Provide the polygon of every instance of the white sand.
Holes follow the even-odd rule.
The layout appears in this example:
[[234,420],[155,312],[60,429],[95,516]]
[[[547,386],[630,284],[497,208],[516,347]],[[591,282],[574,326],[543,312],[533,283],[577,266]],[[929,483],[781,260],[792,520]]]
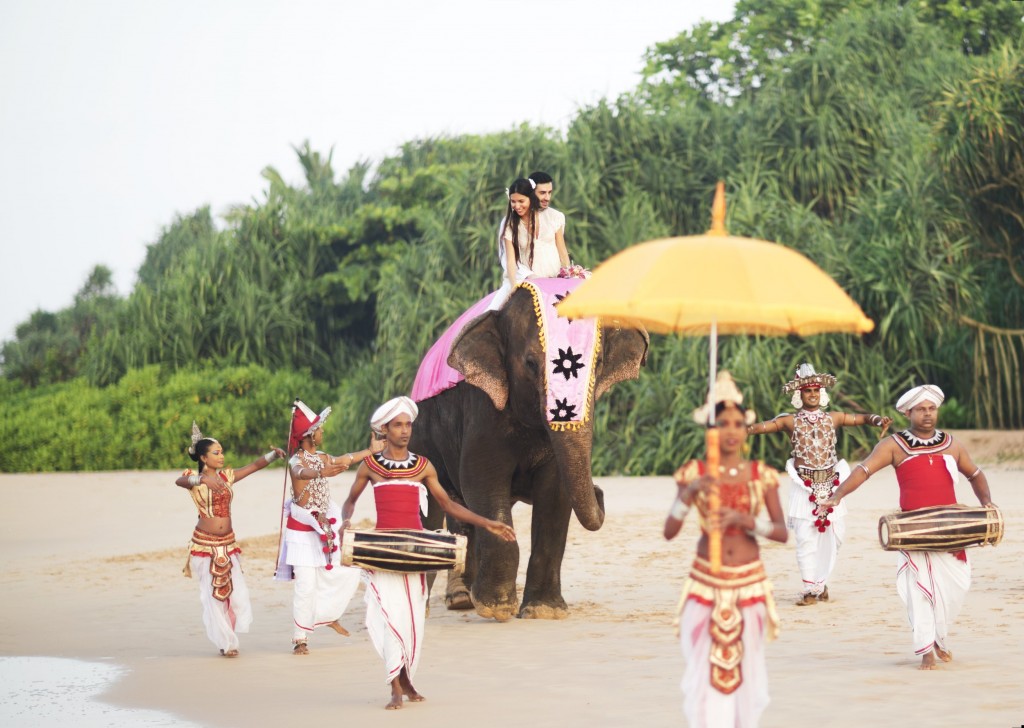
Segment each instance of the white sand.
[[[0,656],[68,657],[123,669],[100,675],[109,684],[97,723],[71,720],[76,725],[158,725],[164,715],[206,726],[253,726],[305,722],[450,728],[461,724],[555,726],[682,726],[679,687],[682,664],[670,624],[679,589],[693,556],[697,530],[692,518],[677,541],[665,542],[659,532],[675,489],[669,478],[603,478],[608,514],[604,528],[591,534],[572,521],[562,583],[572,614],[563,622],[516,620],[500,624],[463,612],[446,612],[435,589],[416,686],[429,700],[393,714],[381,710],[388,695],[380,662],[365,632],[361,591],[342,620],[354,635],[347,639],[323,630],[313,636],[307,658],[290,655],[290,586],[271,581],[284,470],[261,471],[237,486],[234,517],[256,613],[252,632],[241,637],[241,656],[233,661],[219,657],[204,635],[196,582],[181,577],[186,544],[195,520],[193,505],[168,472],[0,475],[0,547],[5,558],[0,607]],[[880,550],[875,532],[878,517],[896,507],[896,485],[891,472],[878,475],[851,498],[846,542],[830,586],[833,602],[800,609],[791,604],[800,584],[792,545],[767,545],[762,552],[781,608],[782,636],[768,648],[771,701],[762,725],[820,724],[834,726],[891,725],[1010,726],[1024,721],[1024,466],[988,468],[994,498],[1006,517],[1006,537],[998,548],[973,549],[974,585],[949,640],[956,659],[933,672],[918,672],[903,609],[894,589],[894,555]],[[25,700],[53,701],[36,680],[0,713],[4,726],[48,724],[27,719]],[[518,505],[514,513],[522,550],[520,588],[529,548],[529,507]],[[976,503],[967,483],[957,485],[961,502]],[[365,496],[355,518],[370,518],[373,506]],[[335,498],[344,498],[350,478],[336,479]],[[95,688],[89,677],[76,705]],[[5,676],[21,661],[1,662]]]

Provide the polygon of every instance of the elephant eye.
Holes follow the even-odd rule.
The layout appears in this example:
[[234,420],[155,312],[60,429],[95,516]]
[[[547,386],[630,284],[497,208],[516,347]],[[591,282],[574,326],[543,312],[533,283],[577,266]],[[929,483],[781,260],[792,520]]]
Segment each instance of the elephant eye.
[[524,360],[527,367],[534,376],[538,375],[539,371],[539,367],[537,362],[535,358],[531,357],[528,357]]

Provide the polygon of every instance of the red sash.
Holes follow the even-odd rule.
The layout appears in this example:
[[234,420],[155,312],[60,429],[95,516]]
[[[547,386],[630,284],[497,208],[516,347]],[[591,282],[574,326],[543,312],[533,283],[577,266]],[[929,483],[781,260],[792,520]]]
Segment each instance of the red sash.
[[295,519],[289,515],[286,525],[288,529],[299,531],[311,532],[316,530],[313,527],[303,523]]

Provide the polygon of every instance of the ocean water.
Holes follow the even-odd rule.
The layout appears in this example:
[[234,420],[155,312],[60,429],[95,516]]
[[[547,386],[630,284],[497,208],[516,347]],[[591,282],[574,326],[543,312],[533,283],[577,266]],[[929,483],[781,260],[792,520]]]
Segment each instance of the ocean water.
[[125,673],[125,669],[112,664],[46,657],[0,657],[0,724],[6,728],[69,728],[105,728],[110,726],[196,728],[202,726],[156,711],[121,708],[103,702],[96,697]]

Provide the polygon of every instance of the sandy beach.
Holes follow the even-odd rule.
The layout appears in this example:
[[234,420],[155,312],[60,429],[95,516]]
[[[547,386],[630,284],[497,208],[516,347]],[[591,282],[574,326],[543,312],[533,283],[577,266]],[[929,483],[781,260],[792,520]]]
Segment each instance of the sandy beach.
[[[669,477],[595,479],[606,492],[607,516],[604,528],[591,534],[572,522],[563,572],[564,592],[572,613],[566,620],[494,622],[443,608],[443,578],[435,586],[416,686],[429,700],[390,714],[382,709],[388,695],[381,663],[366,635],[361,588],[342,620],[352,637],[319,630],[310,641],[310,656],[291,655],[291,586],[272,580],[284,470],[274,468],[251,476],[236,487],[234,518],[256,616],[251,633],[241,636],[241,656],[235,660],[222,659],[204,635],[196,582],[180,575],[195,516],[188,494],[173,485],[174,472],[0,475],[0,544],[6,565],[0,580],[0,657],[68,658],[120,668],[99,699],[116,708],[106,725],[130,725],[132,711],[161,711],[169,720],[213,727],[302,723],[447,727],[463,723],[544,726],[683,726],[679,685],[683,666],[671,624],[680,587],[693,557],[697,528],[692,516],[678,540],[666,543],[659,532],[675,489]],[[993,495],[1006,520],[1005,538],[999,547],[972,549],[973,587],[949,638],[955,660],[933,672],[917,671],[905,615],[894,586],[895,555],[881,550],[877,538],[877,518],[897,507],[897,487],[891,470],[875,476],[851,498],[846,540],[830,585],[832,602],[799,609],[793,603],[800,583],[792,544],[763,546],[762,555],[774,584],[782,622],[782,636],[767,649],[771,697],[762,725],[769,727],[804,723],[837,726],[1011,726],[1024,719],[1024,433],[999,433],[1000,448],[985,448],[992,438],[965,432],[976,439],[975,459],[985,463]],[[520,590],[529,550],[529,507],[521,504],[513,510],[521,551]],[[24,703],[0,707],[4,726],[36,725]],[[331,481],[336,500],[344,499],[352,478],[347,474]],[[355,523],[371,526],[372,501],[363,497]],[[963,478],[956,488],[961,503],[977,503]]]

